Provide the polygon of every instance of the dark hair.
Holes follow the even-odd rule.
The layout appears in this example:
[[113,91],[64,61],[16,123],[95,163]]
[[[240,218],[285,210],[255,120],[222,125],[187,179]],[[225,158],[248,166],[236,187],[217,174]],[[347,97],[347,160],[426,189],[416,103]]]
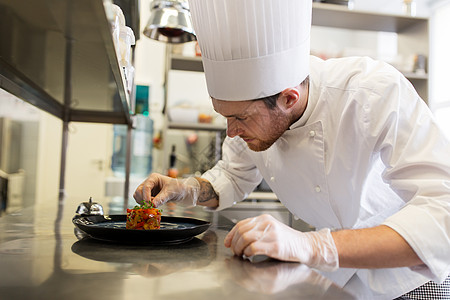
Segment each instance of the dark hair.
[[279,96],[280,96],[281,92],[267,97],[260,98],[256,100],[262,100],[269,109],[271,110],[275,108],[277,103],[276,103]]
[[[257,100],[262,100],[269,109],[273,109],[275,108],[277,104],[277,100],[281,93],[282,92],[269,96],[265,97],[256,99]],[[300,85],[304,86],[309,84],[309,76],[307,76],[303,82]]]

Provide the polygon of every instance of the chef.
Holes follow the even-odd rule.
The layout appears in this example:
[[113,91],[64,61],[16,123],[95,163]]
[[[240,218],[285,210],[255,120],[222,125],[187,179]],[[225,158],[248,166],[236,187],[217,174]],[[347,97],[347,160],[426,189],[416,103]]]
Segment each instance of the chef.
[[[240,221],[226,236],[224,243],[235,255],[249,257],[261,254],[281,260],[299,262],[324,271],[346,268],[344,282],[358,276],[387,298],[395,298],[409,292],[425,296],[431,289],[435,299],[450,299],[450,145],[426,105],[408,81],[396,70],[385,63],[358,57],[323,60],[310,56],[311,0],[189,0],[194,27],[201,50],[207,85],[214,109],[227,119],[227,137],[224,142],[222,160],[199,178],[175,179],[152,173],[137,189],[134,196],[138,202],[149,201],[158,206],[168,201],[205,206],[218,210],[224,209],[245,198],[264,178],[278,198],[293,214],[317,228],[314,232],[299,232],[266,215]],[[370,278],[388,276],[387,283],[380,286]]]

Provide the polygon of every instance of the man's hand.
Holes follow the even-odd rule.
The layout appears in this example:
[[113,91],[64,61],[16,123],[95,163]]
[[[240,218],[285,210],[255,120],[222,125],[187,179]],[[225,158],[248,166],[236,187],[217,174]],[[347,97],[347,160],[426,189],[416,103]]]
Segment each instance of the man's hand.
[[169,201],[176,202],[189,206],[196,206],[200,190],[200,184],[197,179],[192,177],[185,179],[178,179],[172,178],[155,173],[153,173],[142,183],[137,188],[133,196],[138,203],[151,202],[156,208]]
[[242,255],[251,256],[260,254],[269,256],[279,260],[300,262],[312,267],[325,271],[333,271],[337,269],[339,264],[337,250],[329,229],[325,229],[317,232],[309,232],[305,233],[297,231],[275,219],[275,218],[269,215],[262,215],[257,217],[246,219],[237,223],[233,229],[227,235],[224,242],[225,246],[230,248],[235,255],[242,256]]

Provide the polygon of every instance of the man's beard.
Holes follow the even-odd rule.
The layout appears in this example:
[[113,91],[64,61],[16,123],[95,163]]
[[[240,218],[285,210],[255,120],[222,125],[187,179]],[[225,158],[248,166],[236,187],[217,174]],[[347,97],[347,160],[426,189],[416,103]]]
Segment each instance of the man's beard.
[[270,111],[270,125],[266,131],[268,134],[267,138],[261,139],[255,139],[258,143],[254,144],[247,143],[248,147],[253,151],[257,152],[264,151],[271,147],[284,133],[289,127],[292,124],[287,115],[283,114],[281,110],[277,107]]

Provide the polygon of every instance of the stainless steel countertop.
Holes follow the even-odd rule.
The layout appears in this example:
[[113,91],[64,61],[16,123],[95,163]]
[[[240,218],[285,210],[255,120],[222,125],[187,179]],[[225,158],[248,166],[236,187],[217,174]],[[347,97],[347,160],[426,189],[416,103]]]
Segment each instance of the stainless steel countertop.
[[168,213],[187,216],[211,221],[212,226],[205,232],[185,244],[161,246],[140,246],[120,245],[97,241],[89,238],[78,240],[71,220],[75,213],[76,207],[68,207],[55,201],[39,207],[27,208],[17,213],[5,216],[0,218],[0,299],[187,299],[329,299],[356,299],[352,292],[338,286],[331,280],[317,272],[301,264],[272,261],[253,263],[233,256],[230,250],[223,246],[223,240],[233,223],[217,213],[206,212],[199,208],[170,211]]

